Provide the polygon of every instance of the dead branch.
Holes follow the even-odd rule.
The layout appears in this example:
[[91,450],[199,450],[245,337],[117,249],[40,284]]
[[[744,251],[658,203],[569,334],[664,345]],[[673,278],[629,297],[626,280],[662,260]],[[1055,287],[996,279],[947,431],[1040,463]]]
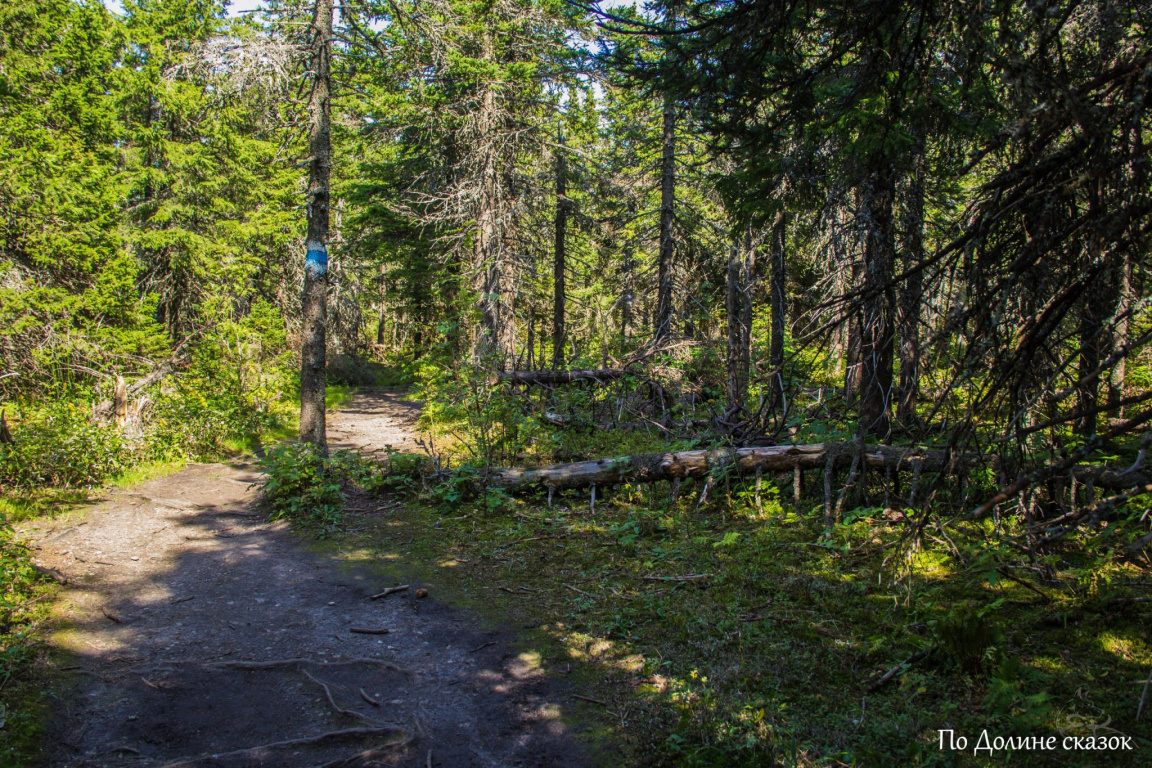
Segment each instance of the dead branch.
[[385,597],[391,594],[408,590],[410,585],[400,585],[402,586],[391,587],[386,589],[379,593],[370,596],[370,599],[374,600]]
[[31,567],[38,573],[42,575],[47,576],[62,585],[66,585],[69,579],[56,569],[43,567],[35,564],[31,564]]
[[880,678],[869,686],[867,692],[871,693],[877,690],[888,682],[901,670],[927,657],[934,649],[933,647],[918,652],[909,657],[891,668]]

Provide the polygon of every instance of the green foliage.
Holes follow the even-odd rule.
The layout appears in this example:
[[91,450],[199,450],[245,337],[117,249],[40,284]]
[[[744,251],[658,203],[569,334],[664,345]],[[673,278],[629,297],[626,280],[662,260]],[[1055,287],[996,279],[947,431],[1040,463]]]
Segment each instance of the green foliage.
[[995,625],[992,614],[1002,604],[1002,600],[976,609],[967,603],[954,607],[942,617],[929,623],[940,645],[966,673],[976,675],[985,672],[998,661],[999,645],[1002,640],[1002,635]]
[[[624,486],[599,493],[595,514],[589,514],[585,492],[557,492],[550,507],[533,498],[503,499],[500,514],[487,514],[489,500],[473,495],[446,508],[416,503],[357,520],[369,530],[353,540],[373,563],[386,562],[408,577],[415,572],[440,594],[496,621],[536,627],[528,645],[541,654],[545,668],[565,670],[587,694],[633,713],[626,727],[596,706],[576,715],[596,733],[623,741],[621,763],[668,766],[949,764],[937,745],[937,728],[955,728],[958,734],[1045,735],[1076,726],[1086,734],[1098,723],[1136,735],[1131,680],[1147,676],[1147,612],[1100,615],[1075,610],[1066,625],[1051,625],[1049,604],[1016,582],[972,580],[970,556],[926,539],[922,548],[906,545],[907,525],[876,509],[862,510],[843,526],[845,547],[811,546],[823,529],[820,514],[783,515],[772,481],[764,481],[765,515],[758,514],[749,493],[754,479],[733,477],[728,493],[720,481],[701,510],[692,502],[700,483],[688,479],[679,504],[671,505],[663,483],[655,488]],[[1084,765],[1143,765],[1137,753],[1091,755]],[[904,667],[875,692],[868,686],[913,653],[935,646],[937,650]],[[1101,574],[1114,582],[1138,578],[1140,570],[1129,566]],[[532,595],[527,599],[494,591],[493,583]],[[398,524],[406,526],[402,545],[393,532]],[[688,581],[651,580],[692,575]]]
[[46,716],[33,665],[41,652],[40,628],[48,614],[49,603],[44,599],[51,596],[53,587],[50,581],[32,566],[29,549],[15,539],[4,514],[0,511],[0,686],[6,689],[0,703],[0,765],[20,766],[33,764],[34,755],[38,754]]
[[339,459],[333,461],[310,444],[291,444],[273,448],[260,460],[261,468],[265,476],[263,492],[272,520],[285,519],[317,532],[321,536],[329,534],[338,527],[342,519],[341,508],[343,501],[341,490],[341,478],[337,470],[344,463]]
[[108,478],[124,469],[132,460],[132,447],[115,427],[107,423],[93,422],[88,408],[76,403],[65,402],[55,405],[27,406],[12,413],[14,444],[0,444],[0,490],[29,489],[51,486],[68,488],[98,486]]
[[0,681],[15,674],[33,658],[34,644],[32,639],[33,623],[44,611],[32,603],[32,599],[42,593],[47,580],[33,568],[27,548],[15,540],[7,521],[0,516]]
[[352,451],[342,450],[326,455],[310,444],[293,443],[272,448],[260,460],[261,469],[265,476],[262,489],[272,520],[285,519],[321,537],[329,536],[340,528],[342,521],[343,490],[346,485],[354,485],[372,494],[406,491],[414,486],[425,463],[423,457],[390,450],[382,463]]

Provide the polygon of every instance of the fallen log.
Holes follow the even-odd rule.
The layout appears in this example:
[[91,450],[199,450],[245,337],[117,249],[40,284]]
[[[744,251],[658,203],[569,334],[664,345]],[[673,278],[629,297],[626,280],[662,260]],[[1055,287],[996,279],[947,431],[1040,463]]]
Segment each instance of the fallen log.
[[487,475],[488,485],[511,490],[537,485],[548,488],[573,488],[634,482],[650,482],[703,476],[718,469],[731,466],[743,471],[820,468],[850,464],[857,455],[861,455],[865,466],[873,468],[911,469],[918,465],[921,469],[955,471],[974,464],[975,456],[954,454],[947,451],[877,445],[865,446],[863,452],[851,443],[828,443],[700,450],[635,455],[529,468],[491,469]]
[[579,381],[593,381],[601,384],[616,380],[626,375],[626,371],[617,369],[598,369],[594,370],[555,370],[494,372],[490,378],[492,384],[508,383],[530,385],[551,385],[571,383]]

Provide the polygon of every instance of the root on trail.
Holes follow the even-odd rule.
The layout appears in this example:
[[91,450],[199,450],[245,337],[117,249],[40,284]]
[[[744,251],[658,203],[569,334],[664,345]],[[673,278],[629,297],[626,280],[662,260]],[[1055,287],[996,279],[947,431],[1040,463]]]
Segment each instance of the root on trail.
[[388,754],[390,750],[410,744],[414,740],[413,736],[403,740],[391,742],[381,747],[366,750],[345,758],[341,758],[324,764],[319,768],[347,768],[351,766],[380,758]]
[[329,703],[337,713],[358,718],[369,724],[376,726],[381,726],[386,725],[374,719],[353,710],[346,709],[339,706],[336,702],[330,686],[312,675],[306,670],[301,670],[302,674],[313,682],[321,686]]
[[[263,751],[313,745],[336,739],[360,736],[370,736],[391,733],[407,733],[404,729],[394,726],[381,727],[354,728],[327,732],[314,736],[287,740],[221,753],[200,756],[162,765],[158,768],[193,768],[208,761],[248,756],[258,758]],[[381,754],[380,750],[406,745],[412,741],[412,736],[403,740],[391,742],[383,747],[365,751],[355,756],[326,764],[326,766],[352,765],[351,761],[360,760],[369,753]]]
[[372,665],[401,672],[410,675],[415,675],[410,670],[390,662],[378,659],[364,658],[336,661],[324,661],[302,658],[262,661],[234,661],[206,663],[202,666],[213,668],[226,668],[252,671],[298,667],[309,664],[324,667],[348,666],[358,664]]

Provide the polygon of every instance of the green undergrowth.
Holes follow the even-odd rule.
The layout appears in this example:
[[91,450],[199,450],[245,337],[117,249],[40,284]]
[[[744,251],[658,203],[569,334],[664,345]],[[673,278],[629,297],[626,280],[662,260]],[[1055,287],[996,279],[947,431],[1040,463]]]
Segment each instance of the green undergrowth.
[[[571,679],[575,691],[608,705],[568,702],[599,738],[623,744],[627,764],[694,766],[767,765],[1148,765],[1150,712],[1138,723],[1133,719],[1152,658],[1148,576],[1129,562],[1054,556],[1033,567],[1007,567],[995,549],[982,556],[977,541],[991,530],[976,526],[948,533],[958,549],[934,534],[909,547],[912,520],[894,509],[856,509],[827,537],[816,500],[785,509],[767,484],[758,510],[750,479],[729,478],[699,510],[690,480],[672,505],[667,483],[602,491],[593,512],[586,494],[560,494],[550,509],[544,499],[490,494],[445,503],[443,490],[409,485],[406,496],[387,489],[375,513],[345,512],[338,548],[352,558],[423,581],[442,599],[525,634],[527,645],[539,650],[545,670]],[[984,729],[996,736],[1131,735],[1135,751],[972,754]],[[939,749],[941,729],[969,737],[963,754]],[[885,671],[914,656],[885,683],[869,693]]]
[[42,685],[44,652],[40,631],[49,614],[50,600],[56,590],[55,584],[32,566],[29,549],[13,537],[11,529],[0,516],[0,767],[33,765],[39,754],[46,721],[47,695]]
[[[569,388],[554,394],[501,395],[472,375],[457,375],[429,365],[419,369],[425,426],[437,433],[437,460],[394,455],[383,467],[338,454],[321,470],[323,505],[300,503],[292,518],[319,528],[349,557],[404,579],[419,578],[441,599],[518,633],[546,670],[568,679],[574,692],[604,704],[571,699],[563,704],[597,743],[622,745],[604,765],[700,766],[967,765],[1148,765],[1152,760],[1152,694],[1139,723],[1134,716],[1152,661],[1152,574],[1122,546],[1146,529],[1147,496],[1135,498],[1035,555],[1019,515],[965,523],[957,516],[964,502],[939,495],[931,514],[901,504],[877,475],[849,496],[837,527],[825,532],[821,472],[809,473],[800,505],[791,500],[791,477],[766,476],[759,500],[751,477],[720,473],[701,504],[702,481],[686,479],[674,504],[669,482],[600,488],[594,509],[587,491],[515,496],[484,488],[484,466],[534,463],[698,447],[692,440],[672,441],[661,430],[588,428],[609,418],[629,388]],[[1131,737],[1132,751],[974,752],[984,731],[988,737]],[[805,440],[843,439],[834,421],[806,426]],[[308,469],[298,474],[285,499],[306,499]],[[967,750],[941,749],[941,730],[967,738]],[[694,419],[691,406],[681,405],[667,423]],[[566,429],[541,420],[549,412],[568,416]]]

